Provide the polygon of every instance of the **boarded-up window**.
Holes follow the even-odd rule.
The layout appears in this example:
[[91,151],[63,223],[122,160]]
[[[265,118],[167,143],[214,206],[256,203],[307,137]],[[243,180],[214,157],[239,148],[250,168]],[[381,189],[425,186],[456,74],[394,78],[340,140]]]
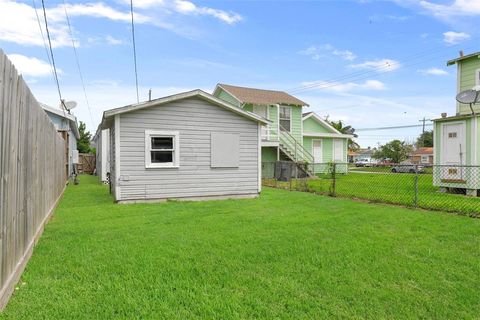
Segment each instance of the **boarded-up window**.
[[240,147],[239,142],[239,134],[221,133],[211,133],[211,168],[228,168],[239,167],[239,151]]

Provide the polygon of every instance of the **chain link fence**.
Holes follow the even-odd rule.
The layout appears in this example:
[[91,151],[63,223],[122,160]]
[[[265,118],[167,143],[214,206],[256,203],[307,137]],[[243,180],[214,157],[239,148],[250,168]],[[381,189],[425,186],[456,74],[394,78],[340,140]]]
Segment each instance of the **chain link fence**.
[[262,171],[263,185],[271,187],[326,195],[336,197],[345,197],[366,200],[373,202],[393,204],[426,209],[444,211],[480,217],[480,181],[480,166],[437,165],[429,166],[409,164],[403,164],[388,166],[366,167],[356,167],[346,163],[321,163],[309,164],[284,161],[262,163]]

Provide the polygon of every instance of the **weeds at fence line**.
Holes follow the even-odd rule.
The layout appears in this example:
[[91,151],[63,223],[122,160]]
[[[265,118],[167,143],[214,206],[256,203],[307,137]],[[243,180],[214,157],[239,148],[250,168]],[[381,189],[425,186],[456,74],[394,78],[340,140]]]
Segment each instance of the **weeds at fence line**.
[[358,168],[346,163],[317,163],[311,164],[280,161],[276,162],[266,162],[262,164],[263,185],[272,187],[305,192],[309,192],[336,197],[343,197],[364,200],[371,202],[392,204],[424,209],[444,211],[476,217],[480,217],[480,200],[477,196],[480,185],[480,167],[476,166],[441,165],[427,166],[408,164],[403,164],[386,167],[378,167]]

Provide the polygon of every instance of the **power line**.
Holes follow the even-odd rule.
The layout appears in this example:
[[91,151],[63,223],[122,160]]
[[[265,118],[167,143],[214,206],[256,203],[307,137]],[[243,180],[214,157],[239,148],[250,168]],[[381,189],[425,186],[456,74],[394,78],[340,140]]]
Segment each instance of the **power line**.
[[[369,128],[365,128],[355,129],[355,132],[362,131],[371,131],[384,130],[399,129],[408,128],[423,127],[423,125],[421,124],[419,125],[411,125],[395,126],[385,127]],[[425,124],[425,126],[433,126],[433,124]]]
[[40,18],[38,14],[37,8],[35,0],[32,0],[34,9],[36,16],[37,21],[45,50],[46,56],[50,65],[52,76],[52,77],[55,82],[55,77],[53,69],[52,60],[51,62],[50,54],[48,49],[47,44],[43,31],[41,24]]
[[86,90],[83,74],[81,70],[78,54],[76,48],[76,47],[70,22],[67,10],[65,0],[63,0],[65,14],[68,27],[71,39],[73,49],[76,61],[76,63],[83,90],[84,95],[89,113],[92,126],[93,129],[95,124],[94,122],[89,102],[87,95]]
[[51,58],[52,66],[53,66],[54,76],[56,83],[60,102],[63,107],[62,109],[64,113],[65,118],[66,117],[64,109],[65,109],[65,105],[63,100],[62,98],[59,81],[58,79],[58,75],[55,63],[52,46],[50,34],[49,32],[47,19],[45,5],[44,0],[42,0],[42,5],[44,17],[44,21],[48,40]]
[[[387,64],[383,66],[378,67],[368,71],[359,71],[347,74],[325,81],[318,81],[308,85],[300,86],[286,91],[294,94],[313,89],[324,89],[337,86],[344,84],[340,81],[350,80],[351,81],[356,80],[360,80],[365,79],[371,77],[377,77],[382,74],[390,72],[390,68],[398,65],[400,66],[403,62],[399,61],[394,64]],[[409,67],[423,63],[425,59],[421,58],[424,57],[434,56],[440,54],[439,49],[433,49],[427,51],[412,55],[407,57],[404,61],[417,61],[413,63],[408,63],[403,66]],[[474,47],[475,46],[471,46],[467,48]]]
[[133,0],[130,0],[131,21],[132,35],[133,49],[134,67],[135,71],[135,75],[136,91],[137,103],[139,103],[139,97],[138,78],[137,64],[136,51],[135,33],[134,24],[134,19],[133,4]]

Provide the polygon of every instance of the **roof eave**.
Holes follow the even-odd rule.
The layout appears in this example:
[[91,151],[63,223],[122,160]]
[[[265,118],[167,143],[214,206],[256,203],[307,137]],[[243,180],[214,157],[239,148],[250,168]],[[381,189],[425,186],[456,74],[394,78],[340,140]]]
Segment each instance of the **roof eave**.
[[[343,134],[341,132],[336,129],[330,124],[325,120],[324,120],[314,112],[310,112],[303,116],[302,117],[302,122],[307,119],[311,117],[313,117],[316,121],[325,126],[333,133],[339,134]],[[353,135],[352,136],[353,138]]]
[[139,110],[157,105],[160,105],[175,101],[181,100],[194,97],[199,97],[226,109],[255,121],[259,122],[266,125],[271,122],[255,114],[245,110],[241,109],[207,93],[199,89],[194,90],[177,94],[157,99],[151,101],[128,105],[123,107],[108,110],[104,111],[102,123],[106,120],[118,114],[128,113],[127,112]]
[[460,61],[471,58],[475,57],[475,56],[480,59],[480,52],[476,52],[476,53],[471,54],[460,57],[447,61],[447,66],[449,66],[455,64],[459,61]]

